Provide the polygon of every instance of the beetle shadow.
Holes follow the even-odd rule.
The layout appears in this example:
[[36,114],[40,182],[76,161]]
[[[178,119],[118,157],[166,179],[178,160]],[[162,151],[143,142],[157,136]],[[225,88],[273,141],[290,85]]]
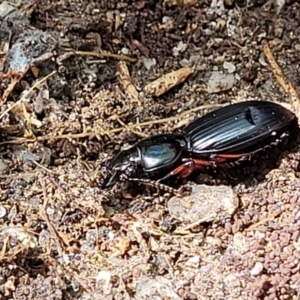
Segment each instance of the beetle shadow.
[[[272,146],[257,153],[248,161],[239,162],[232,165],[224,164],[220,165],[215,169],[202,171],[192,175],[189,179],[190,180],[199,184],[209,184],[228,185],[235,186],[242,183],[247,187],[251,187],[264,180],[267,174],[274,169],[278,168],[283,159],[285,159],[291,154],[299,152],[300,138],[300,130],[296,119],[295,124],[293,124],[289,133],[277,146]],[[289,166],[297,171],[299,170],[300,165],[295,166]]]

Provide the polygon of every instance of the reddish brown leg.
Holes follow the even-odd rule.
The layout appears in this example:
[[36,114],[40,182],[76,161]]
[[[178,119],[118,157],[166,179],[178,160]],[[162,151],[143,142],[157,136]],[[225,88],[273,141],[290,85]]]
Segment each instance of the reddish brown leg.
[[217,154],[212,157],[211,160],[215,162],[216,164],[228,161],[229,160],[234,160],[238,161],[245,160],[249,160],[251,157],[251,153],[244,153],[240,154]]
[[218,154],[213,156],[210,160],[195,159],[187,159],[183,160],[183,164],[176,168],[158,181],[159,182],[167,179],[171,177],[172,176],[176,175],[182,178],[188,177],[195,169],[201,169],[207,167],[216,167],[218,163],[222,163],[227,161],[230,160],[237,160],[237,161],[249,159],[252,155],[249,153],[244,153],[240,154]]
[[198,169],[206,167],[212,167],[214,164],[214,162],[204,160],[196,159],[186,159],[183,164],[176,168],[158,181],[162,181],[165,180],[172,176],[176,175],[182,178],[188,177],[195,169]]

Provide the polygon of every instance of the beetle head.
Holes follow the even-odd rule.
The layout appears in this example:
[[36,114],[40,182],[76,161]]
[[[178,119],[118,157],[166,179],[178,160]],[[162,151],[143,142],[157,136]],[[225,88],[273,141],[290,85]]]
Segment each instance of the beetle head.
[[122,151],[114,157],[106,162],[103,168],[106,169],[107,173],[108,173],[105,178],[101,187],[103,189],[110,188],[115,185],[117,181],[126,181],[126,179],[136,174],[137,169],[141,162],[140,159],[140,155],[139,151],[137,147],[132,147]]

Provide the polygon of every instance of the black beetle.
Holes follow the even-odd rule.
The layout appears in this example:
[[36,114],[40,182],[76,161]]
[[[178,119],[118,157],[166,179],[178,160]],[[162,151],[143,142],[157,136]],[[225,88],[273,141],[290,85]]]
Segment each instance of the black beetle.
[[161,134],[142,140],[128,149],[122,151],[107,163],[108,175],[102,184],[102,188],[110,188],[118,181],[125,181],[134,178],[146,178],[161,181],[175,175],[183,178],[188,176],[196,169],[201,169],[207,167],[214,167],[221,163],[236,162],[250,159],[253,154],[280,141],[282,136],[287,133],[296,120],[295,114],[278,104],[265,101],[246,101],[220,108],[192,121],[180,134]]

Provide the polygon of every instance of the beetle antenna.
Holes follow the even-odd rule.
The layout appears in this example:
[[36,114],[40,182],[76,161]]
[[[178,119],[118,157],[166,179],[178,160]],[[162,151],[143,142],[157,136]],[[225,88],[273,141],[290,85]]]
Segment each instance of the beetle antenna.
[[137,178],[132,178],[130,177],[126,179],[129,181],[145,184],[143,185],[146,185],[157,188],[157,189],[162,190],[166,192],[168,192],[178,196],[182,196],[182,194],[177,190],[171,187],[161,183],[157,181],[154,181],[149,179]]

